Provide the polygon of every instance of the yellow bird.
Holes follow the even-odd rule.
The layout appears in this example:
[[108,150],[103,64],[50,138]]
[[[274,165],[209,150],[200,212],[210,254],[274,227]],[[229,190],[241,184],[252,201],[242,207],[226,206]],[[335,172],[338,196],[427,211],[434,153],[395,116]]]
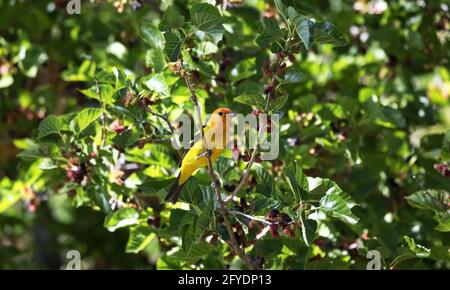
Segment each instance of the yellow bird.
[[[195,173],[198,169],[206,167],[208,164],[204,143],[202,139],[196,141],[186,154],[182,161],[180,172],[176,180],[166,197],[165,200],[175,204],[181,192],[183,186],[190,176]],[[223,130],[222,132],[222,144],[216,148],[212,145],[210,149],[211,151],[211,161],[215,161],[220,155],[230,139],[223,136],[229,136],[226,133],[226,116],[232,113],[230,109],[226,108],[219,108],[214,111],[203,130],[204,137],[210,133],[212,142],[216,139],[212,135],[215,130],[220,130],[218,126],[222,126]]]

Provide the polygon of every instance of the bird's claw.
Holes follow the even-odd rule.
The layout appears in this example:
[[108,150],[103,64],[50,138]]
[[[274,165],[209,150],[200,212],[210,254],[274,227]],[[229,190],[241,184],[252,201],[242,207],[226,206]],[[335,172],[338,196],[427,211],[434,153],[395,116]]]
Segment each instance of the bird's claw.
[[199,155],[198,155],[197,159],[201,159],[199,158],[204,157],[211,158],[212,154],[212,151],[211,150],[207,150],[205,151]]

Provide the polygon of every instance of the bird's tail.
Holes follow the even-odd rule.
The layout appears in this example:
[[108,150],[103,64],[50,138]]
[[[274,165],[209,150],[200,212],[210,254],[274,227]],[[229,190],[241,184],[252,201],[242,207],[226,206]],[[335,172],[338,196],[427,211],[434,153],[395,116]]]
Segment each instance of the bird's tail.
[[179,175],[170,189],[168,193],[165,198],[165,201],[175,204],[177,201],[184,185],[184,183],[180,185],[181,184],[178,184],[180,177],[180,175]]

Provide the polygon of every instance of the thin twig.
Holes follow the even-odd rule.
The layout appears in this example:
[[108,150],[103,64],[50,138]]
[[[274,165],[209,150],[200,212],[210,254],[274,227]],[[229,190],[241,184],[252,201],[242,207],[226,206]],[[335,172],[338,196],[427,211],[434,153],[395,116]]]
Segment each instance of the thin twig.
[[268,225],[273,224],[273,223],[268,221],[264,219],[253,216],[248,215],[238,211],[229,211],[229,213],[236,215],[240,215],[252,220],[254,220],[264,223]]
[[[235,237],[233,229],[228,218],[228,213],[221,195],[221,187],[211,161],[211,154],[206,154],[208,166],[208,172],[215,190],[219,204],[222,217],[229,236],[229,244],[234,253],[238,255],[242,259],[249,269],[254,270],[258,268],[252,260],[250,256],[246,255],[239,245]],[[190,79],[189,74],[183,67],[183,61],[180,62],[181,68],[181,76],[183,77],[191,95],[191,99],[194,105],[196,110],[197,118],[200,124],[200,134],[205,150],[209,150],[205,140],[203,132],[203,124],[201,116],[201,108],[198,103],[198,99],[194,88]]]
[[[253,151],[251,155],[251,157],[243,173],[243,175],[240,181],[233,192],[230,196],[228,200],[234,196],[238,195],[237,194],[245,183],[249,175],[256,156],[258,151],[256,146]],[[273,87],[276,81],[276,76],[277,70],[283,60],[278,54],[274,64],[273,76],[270,82],[271,87],[272,85]],[[267,112],[270,102],[270,97],[268,94],[265,106],[264,112]],[[260,139],[260,135],[262,130],[262,126],[260,126],[258,133],[258,140]]]

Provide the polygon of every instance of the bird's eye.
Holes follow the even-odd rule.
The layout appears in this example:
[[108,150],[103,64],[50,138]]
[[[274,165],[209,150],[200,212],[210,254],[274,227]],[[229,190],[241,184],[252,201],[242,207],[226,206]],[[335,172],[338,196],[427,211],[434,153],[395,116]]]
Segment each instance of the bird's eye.
[[223,112],[220,112],[218,113],[220,117],[221,116],[223,115]]

